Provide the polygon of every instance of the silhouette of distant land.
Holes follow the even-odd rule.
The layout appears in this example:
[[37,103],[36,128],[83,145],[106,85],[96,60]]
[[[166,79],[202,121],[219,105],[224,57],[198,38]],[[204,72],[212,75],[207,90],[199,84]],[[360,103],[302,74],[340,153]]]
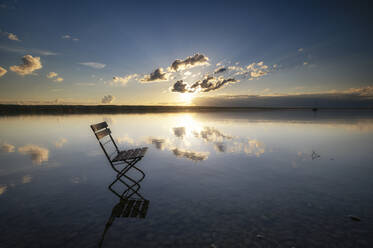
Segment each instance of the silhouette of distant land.
[[[315,108],[305,107],[283,107],[279,108],[273,107],[225,107],[203,106],[165,106],[143,105],[28,105],[6,104],[0,104],[0,114],[3,115],[32,114],[94,114],[137,113],[145,113],[190,112],[204,112],[247,111],[285,110],[309,110],[311,111]],[[318,108],[318,110],[326,109],[347,110],[360,109],[373,110],[373,108]]]

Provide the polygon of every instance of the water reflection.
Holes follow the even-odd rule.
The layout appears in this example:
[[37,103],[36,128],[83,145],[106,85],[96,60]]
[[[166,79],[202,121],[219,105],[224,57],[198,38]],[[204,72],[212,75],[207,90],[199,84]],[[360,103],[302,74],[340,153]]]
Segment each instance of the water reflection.
[[209,152],[202,152],[190,151],[177,148],[175,148],[171,150],[176,157],[180,157],[189,159],[195,161],[200,161],[205,160],[208,158]]
[[172,129],[175,136],[179,138],[183,138],[185,135],[186,134],[185,127],[175,127]]
[[[369,247],[373,198],[371,193],[373,120],[373,114],[325,114],[320,110],[315,117],[310,112],[304,113],[287,111],[266,113],[185,113],[163,114],[35,116],[0,117],[0,226],[2,247],[92,247],[97,245],[108,222],[103,247],[117,247],[124,243],[129,247],[210,247],[212,243],[219,247],[261,247],[285,240],[294,240],[289,246],[326,247],[332,243],[337,247]],[[110,127],[117,144],[130,150],[140,146],[150,146],[147,155],[137,167],[147,174],[143,182],[138,182],[141,173],[134,170],[124,174],[139,184],[140,188],[124,176],[120,177],[127,185],[119,181],[111,187],[116,193],[108,190],[105,186],[117,178],[102,152],[87,124],[101,122],[104,118],[112,123]],[[158,195],[152,201],[150,210],[145,212],[147,196]],[[361,222],[351,222],[347,215],[360,216]],[[127,198],[134,201],[131,208],[128,202],[123,202]],[[141,212],[146,218],[140,220]],[[120,173],[124,166],[117,168]]]
[[67,139],[65,138],[62,138],[58,139],[55,143],[55,147],[58,148],[62,148],[67,141]]
[[30,156],[33,163],[39,165],[43,163],[44,161],[48,161],[49,155],[49,150],[43,147],[35,145],[27,145],[18,148],[19,153],[20,153],[23,155],[28,155]]
[[4,143],[1,148],[2,151],[8,153],[14,152],[15,150],[15,146],[10,144]]

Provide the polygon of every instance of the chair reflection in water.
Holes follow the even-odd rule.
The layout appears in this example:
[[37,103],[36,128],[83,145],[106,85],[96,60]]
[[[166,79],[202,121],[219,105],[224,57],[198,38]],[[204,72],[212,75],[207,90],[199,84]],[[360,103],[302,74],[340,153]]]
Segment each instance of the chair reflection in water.
[[[145,218],[146,216],[149,204],[149,200],[144,199],[139,192],[141,187],[140,183],[145,177],[144,172],[134,165],[143,158],[148,148],[146,147],[120,151],[113,138],[106,122],[96,124],[90,126],[92,129],[111,166],[117,174],[115,180],[107,187],[119,198],[119,202],[114,207],[107,223],[99,246],[101,247],[106,233],[116,218],[120,217],[129,218]],[[113,186],[118,184],[124,186],[124,190],[119,192]],[[132,171],[138,174],[137,178],[131,174],[131,176],[129,175]]]

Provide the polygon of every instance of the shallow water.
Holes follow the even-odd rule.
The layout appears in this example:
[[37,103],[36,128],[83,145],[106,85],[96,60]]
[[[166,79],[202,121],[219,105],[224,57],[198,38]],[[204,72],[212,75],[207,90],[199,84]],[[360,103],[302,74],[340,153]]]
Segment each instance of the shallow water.
[[[139,191],[150,203],[145,219],[131,218],[116,218],[106,233],[103,247],[209,247],[213,245],[219,247],[372,247],[373,183],[373,113],[368,111],[320,111],[316,113],[305,111],[260,111],[254,112],[97,115],[80,115],[50,116],[41,115],[0,117],[0,247],[97,247],[113,208],[120,200],[106,187],[115,179],[116,173],[112,170],[89,125],[103,121],[107,121],[115,139],[122,149],[145,146],[150,147],[144,158],[137,164],[146,174]],[[353,221],[348,215],[358,216],[362,221]]]

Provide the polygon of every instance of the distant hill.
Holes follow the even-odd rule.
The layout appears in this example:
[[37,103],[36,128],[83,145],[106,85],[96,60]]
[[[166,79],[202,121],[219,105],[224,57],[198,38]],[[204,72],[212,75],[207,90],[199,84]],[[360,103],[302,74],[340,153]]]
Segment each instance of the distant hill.
[[155,113],[178,112],[205,112],[228,111],[254,111],[277,110],[312,110],[312,108],[291,108],[249,107],[223,107],[201,106],[166,106],[126,105],[5,105],[0,104],[0,114],[5,115],[28,114],[89,114],[112,113]]

